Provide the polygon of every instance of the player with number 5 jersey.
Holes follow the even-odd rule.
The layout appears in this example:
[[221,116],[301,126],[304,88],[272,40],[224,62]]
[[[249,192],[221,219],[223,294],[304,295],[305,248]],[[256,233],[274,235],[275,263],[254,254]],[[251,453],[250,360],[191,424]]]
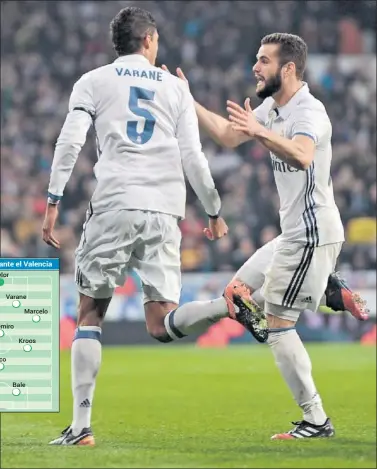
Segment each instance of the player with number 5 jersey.
[[[61,197],[78,154],[79,147],[84,143],[87,131],[93,125],[96,132],[98,159],[94,169],[97,184],[91,202],[91,209],[95,213],[123,209],[135,209],[155,211],[184,218],[186,193],[183,169],[209,214],[216,216],[220,208],[220,201],[210,175],[206,158],[201,152],[196,115],[191,95],[184,83],[176,77],[156,67],[142,54],[131,54],[117,58],[114,62],[89,72],[82,76],[75,84],[69,102],[69,113],[56,147],[49,191],[53,199]],[[72,148],[68,158],[65,143],[77,135],[76,146]]]
[[181,233],[178,224],[185,214],[186,193],[185,174],[209,217],[209,226],[203,232],[211,241],[227,234],[227,225],[219,215],[221,203],[205,156],[202,152],[198,124],[193,97],[183,81],[154,65],[158,48],[158,34],[155,22],[149,12],[132,6],[120,11],[111,24],[113,42],[118,58],[112,63],[86,73],[75,83],[69,102],[69,112],[57,142],[52,166],[43,236],[44,241],[57,248],[61,246],[53,233],[58,205],[88,131],[92,125],[96,133],[98,160],[94,169],[97,184],[90,202],[79,246],[76,251],[76,282],[80,297],[76,332],[71,351],[72,363],[73,421],[51,445],[94,445],[94,439],[90,423],[96,376],[101,363],[101,326],[115,288],[124,284],[128,271],[134,269],[142,281],[147,331],[157,340],[164,343],[183,338],[190,333],[204,331],[216,320],[228,316],[242,324],[261,341],[267,340],[267,323],[265,329],[258,327],[265,318],[259,307],[251,302],[251,295],[247,288],[237,282],[228,286],[223,298],[217,299],[209,309],[206,305],[188,304],[178,307],[181,289],[180,254]]

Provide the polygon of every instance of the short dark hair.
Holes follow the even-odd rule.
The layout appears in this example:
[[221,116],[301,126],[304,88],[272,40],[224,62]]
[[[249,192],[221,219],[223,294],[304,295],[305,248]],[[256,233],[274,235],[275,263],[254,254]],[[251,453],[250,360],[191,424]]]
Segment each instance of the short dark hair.
[[301,79],[303,78],[306,65],[307,53],[308,50],[305,41],[300,37],[296,35],[287,33],[275,33],[264,36],[260,45],[271,44],[276,44],[280,45],[279,52],[278,51],[280,65],[282,66],[289,62],[295,63],[296,69],[296,76]]
[[126,7],[119,12],[110,23],[111,32],[113,45],[115,50],[119,56],[136,53],[141,49],[143,40],[147,34],[153,34],[156,29],[156,23],[150,12],[137,7]]

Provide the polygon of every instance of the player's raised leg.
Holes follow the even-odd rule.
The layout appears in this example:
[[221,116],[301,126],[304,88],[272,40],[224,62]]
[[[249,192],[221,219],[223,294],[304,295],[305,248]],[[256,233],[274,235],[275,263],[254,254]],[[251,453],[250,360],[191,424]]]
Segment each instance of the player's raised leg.
[[266,318],[262,309],[252,301],[250,290],[241,281],[233,280],[226,288],[223,297],[208,301],[196,301],[187,303],[179,307],[177,303],[149,301],[145,304],[146,319],[148,331],[153,337],[161,342],[169,342],[183,338],[191,334],[202,333],[222,318],[229,317],[239,322],[260,342],[266,342],[268,333]]
[[[369,310],[365,301],[358,292],[352,291],[345,279],[341,276],[339,272],[333,272],[329,275],[326,289],[320,301],[320,306],[325,306],[335,311],[347,311],[357,319],[361,321],[368,319]],[[235,277],[247,285],[252,293],[252,300],[256,303],[263,309],[265,300],[262,295],[261,288],[264,282],[265,274],[272,259],[274,247],[278,241],[279,236],[256,251],[254,255],[240,268]],[[307,309],[313,309],[312,306]]]
[[255,299],[251,296],[263,285],[265,273],[270,263],[278,237],[259,249],[239,270],[226,287],[222,297],[209,301],[198,301],[187,303],[175,309],[169,311],[165,319],[165,329],[172,340],[194,333],[204,332],[208,327],[222,318],[229,317],[239,322],[260,342],[266,342],[268,334],[266,316],[261,306],[258,302],[260,295]]
[[144,234],[148,239],[140,252],[136,248],[133,264],[143,284],[146,324],[148,332],[157,340],[164,343],[183,338],[191,334],[200,333],[222,318],[230,317],[238,321],[254,334],[258,340],[263,341],[267,339],[267,328],[256,328],[265,317],[262,310],[252,301],[250,290],[240,281],[234,280],[225,288],[224,296],[210,301],[197,301],[178,306],[181,292],[180,249],[181,234],[176,217],[159,213],[150,213],[147,231]]
[[219,320],[223,318],[228,317],[235,320],[245,327],[259,342],[266,342],[268,334],[266,317],[262,308],[253,301],[250,290],[244,283],[236,279],[230,282],[227,286],[222,297],[208,301],[198,301],[190,302],[170,310],[164,319],[164,325],[170,340],[174,340],[182,338],[193,333],[201,333],[205,331],[212,325]]
[[[322,311],[321,307],[327,307],[334,311],[345,311],[350,313],[357,319],[361,321],[367,320],[369,316],[369,309],[366,300],[362,298],[358,292],[352,291],[345,279],[340,276],[339,272],[333,272],[329,277],[327,287],[319,306],[319,311]],[[252,299],[262,308],[264,308],[264,299],[261,293],[261,287],[252,293]]]

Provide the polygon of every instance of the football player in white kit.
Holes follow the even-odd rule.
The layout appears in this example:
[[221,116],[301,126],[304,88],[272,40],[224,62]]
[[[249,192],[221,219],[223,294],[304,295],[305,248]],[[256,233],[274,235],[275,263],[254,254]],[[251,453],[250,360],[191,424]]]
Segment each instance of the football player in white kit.
[[115,288],[124,284],[128,269],[134,268],[143,283],[146,323],[149,334],[160,342],[170,342],[194,332],[204,332],[214,321],[227,316],[241,323],[260,341],[267,340],[267,323],[263,311],[251,302],[250,292],[239,281],[228,285],[223,297],[209,305],[191,304],[178,307],[181,289],[180,254],[181,233],[177,222],[184,217],[186,197],[184,172],[209,216],[209,227],[204,230],[208,239],[217,239],[227,234],[228,227],[219,214],[221,202],[201,147],[197,117],[191,92],[183,81],[154,66],[158,48],[158,34],[155,21],[148,11],[130,6],[120,11],[111,24],[113,44],[119,57],[114,62],[85,74],[75,84],[70,98],[68,114],[57,142],[52,166],[43,236],[45,242],[57,248],[61,246],[53,232],[58,213],[58,205],[90,126],[94,126],[97,137],[98,160],[94,170],[97,182],[89,207],[80,243],[76,251],[76,282],[80,296],[76,331],[71,352],[71,369],[73,400],[73,421],[51,445],[95,445],[90,423],[96,377],[101,363],[101,325]]
[[[254,70],[257,81],[256,95],[265,101],[252,112],[249,100],[245,100],[245,109],[231,101],[227,101],[228,120],[211,112],[196,102],[195,105],[200,124],[216,142],[227,147],[235,147],[253,138],[269,150],[280,201],[281,235],[261,248],[240,268],[232,282],[241,282],[249,288],[255,300],[263,302],[269,328],[268,342],[281,373],[303,413],[303,420],[294,423],[295,427],[287,432],[273,435],[272,439],[289,439],[333,436],[335,432],[332,423],[325,412],[312,377],[310,358],[295,328],[300,312],[306,309],[316,311],[320,304],[325,304],[334,310],[349,310],[358,320],[365,320],[368,316],[364,301],[349,289],[343,279],[333,272],[344,240],[344,232],[339,212],[334,200],[330,170],[332,155],[331,137],[332,126],[323,104],[312,95],[303,79],[307,55],[307,46],[299,36],[283,33],[276,33],[263,37]],[[182,70],[178,68],[177,75],[187,82]]]

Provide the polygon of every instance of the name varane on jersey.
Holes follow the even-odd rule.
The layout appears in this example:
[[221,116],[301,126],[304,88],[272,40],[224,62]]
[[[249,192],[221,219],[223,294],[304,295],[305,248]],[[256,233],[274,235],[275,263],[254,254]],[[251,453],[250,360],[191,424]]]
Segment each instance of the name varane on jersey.
[[136,209],[162,212],[182,218],[185,212],[186,194],[184,174],[210,216],[218,214],[221,203],[201,147],[197,117],[193,98],[186,83],[174,76],[150,64],[146,58],[139,54],[119,57],[112,63],[86,73],[75,83],[69,102],[69,112],[56,145],[49,187],[49,196],[57,201],[62,195],[90,126],[95,128],[98,160],[94,168],[97,184],[92,197],[91,206],[94,213],[119,209]]

